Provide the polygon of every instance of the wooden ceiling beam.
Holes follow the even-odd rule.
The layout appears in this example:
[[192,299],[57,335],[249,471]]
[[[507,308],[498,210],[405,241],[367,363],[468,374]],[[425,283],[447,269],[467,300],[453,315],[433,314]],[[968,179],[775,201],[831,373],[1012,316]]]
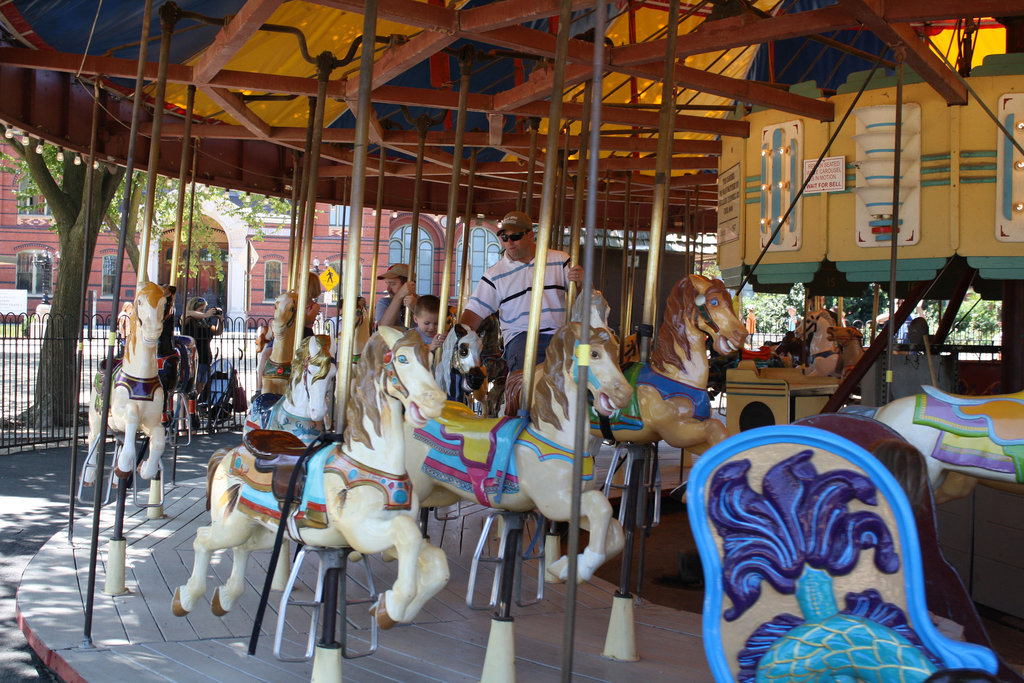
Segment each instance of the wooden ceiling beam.
[[220,30],[212,43],[203,53],[192,69],[197,84],[206,83],[222,69],[271,16],[282,3],[282,0],[247,0],[245,4]]
[[199,90],[208,97],[243,126],[252,132],[260,139],[269,140],[271,133],[271,126],[250,109],[246,105],[241,96],[226,89],[207,86],[200,86]]
[[[374,63],[371,84],[371,90],[378,88],[446,47],[456,40],[456,36],[451,34],[425,31],[406,42],[386,50]],[[359,83],[356,77],[346,83],[346,99],[355,99],[358,95]]]
[[962,18],[1023,16],[1024,12],[1024,0],[974,0],[967,2],[960,0],[886,0],[883,14],[886,20],[896,22],[914,22],[948,20]]
[[[410,0],[379,0],[377,6],[377,20],[385,20],[430,31],[453,33],[457,30],[457,12],[444,6]],[[333,8],[360,15],[364,15],[365,5],[364,0],[306,0],[312,4]]]
[[966,86],[960,82],[957,76],[928,46],[909,25],[901,23],[891,23],[883,16],[885,3],[881,0],[841,0],[843,6],[881,40],[895,49],[904,48],[906,63],[912,67],[922,79],[934,88],[938,94],[944,98],[949,105],[962,105],[967,103]]

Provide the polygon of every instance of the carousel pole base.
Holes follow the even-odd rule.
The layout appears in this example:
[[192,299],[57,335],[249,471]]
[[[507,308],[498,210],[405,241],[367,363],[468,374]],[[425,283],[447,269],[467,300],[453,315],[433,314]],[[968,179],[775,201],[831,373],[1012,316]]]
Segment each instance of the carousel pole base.
[[162,481],[158,476],[149,481],[149,504],[146,509],[147,519],[162,519],[166,517],[163,506],[163,500]]
[[125,585],[126,540],[109,540],[107,556],[105,582],[102,594],[113,596],[122,595],[127,593]]
[[557,534],[546,534],[544,547],[545,567],[544,579],[546,583],[562,583],[562,580],[548,569],[553,563],[562,556],[560,538]]
[[512,683],[516,680],[515,671],[514,622],[511,618],[504,620],[493,616],[491,624],[481,680],[487,683]]
[[313,667],[311,679],[311,683],[342,683],[342,653],[341,646],[337,644],[326,646],[318,645],[315,650],[313,661]]
[[612,609],[604,649],[602,655],[606,658],[617,661],[638,661],[640,658],[637,652],[635,635],[633,598],[629,595],[614,595]]

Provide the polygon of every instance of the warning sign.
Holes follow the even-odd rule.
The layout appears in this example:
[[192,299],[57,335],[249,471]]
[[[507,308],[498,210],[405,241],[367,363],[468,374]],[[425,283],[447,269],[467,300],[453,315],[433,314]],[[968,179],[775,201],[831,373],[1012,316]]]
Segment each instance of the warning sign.
[[[824,192],[840,192],[845,191],[846,168],[845,156],[837,156],[833,157],[825,157],[804,190],[804,194],[812,194]],[[804,160],[803,165],[804,177],[809,176],[817,160],[812,160]]]
[[338,284],[340,279],[337,272],[329,265],[324,272],[320,274],[319,279],[325,290],[329,291],[334,289]]

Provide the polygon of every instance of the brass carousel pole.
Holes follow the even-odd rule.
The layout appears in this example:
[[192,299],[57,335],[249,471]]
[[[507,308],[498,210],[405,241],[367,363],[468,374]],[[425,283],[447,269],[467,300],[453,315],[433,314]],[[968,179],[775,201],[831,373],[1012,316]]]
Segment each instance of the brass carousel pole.
[[[571,219],[569,253],[571,266],[579,265],[580,247],[579,241],[584,205],[584,198],[586,183],[586,171],[588,160],[588,151],[590,119],[590,112],[593,88],[591,82],[587,82],[584,86],[584,95],[583,116],[581,121],[580,142],[578,153],[577,173],[574,182],[573,210]],[[577,286],[575,282],[569,282],[568,287],[566,304],[567,310],[571,312],[577,293]]]
[[[660,247],[665,235],[666,201],[670,174],[671,150],[674,134],[673,119],[675,111],[674,90],[675,48],[678,36],[679,3],[669,3],[669,14],[667,27],[666,56],[663,80],[659,126],[659,144],[657,153],[654,190],[642,322],[653,335],[657,313],[658,279],[660,272],[661,251]],[[639,340],[641,361],[646,361],[650,347],[650,337],[642,336]]]
[[460,319],[471,290],[468,276],[469,272],[469,248],[471,236],[471,229],[473,218],[473,204],[475,185],[475,178],[477,162],[477,151],[474,147],[471,153],[465,212],[463,239],[463,245],[461,257],[459,284],[459,294],[455,321]]
[[533,217],[533,201],[535,189],[535,173],[537,149],[537,140],[540,119],[536,117],[532,117],[528,119],[528,125],[530,129],[530,150],[529,154],[526,187],[524,210],[527,215]]
[[[140,44],[133,100],[131,124],[126,158],[125,189],[121,207],[121,222],[118,243],[118,257],[114,277],[110,320],[113,325],[118,313],[123,273],[123,265],[128,227],[128,217],[133,183],[135,149],[144,94],[142,92],[152,10],[152,0],[147,0],[144,6]],[[83,648],[93,649],[92,627],[95,598],[97,559],[102,498],[99,492],[105,476],[106,437],[98,439],[96,458],[96,490],[93,503],[89,567],[83,629]],[[124,562],[126,550],[126,539],[114,536],[109,542],[107,556],[107,580],[104,593],[108,585],[114,593],[124,593]],[[108,335],[100,415],[99,434],[106,435],[112,386],[112,374],[116,333],[112,325]],[[120,580],[110,576],[116,565],[120,565]],[[95,155],[95,149],[90,149],[90,156]],[[92,158],[87,171],[92,171]],[[116,585],[119,581],[120,591]]]
[[885,383],[885,404],[893,400],[894,362],[894,347],[897,342],[899,327],[895,325],[897,266],[898,258],[901,161],[902,154],[903,72],[905,53],[903,48],[897,48],[895,52],[896,66],[895,119],[893,175],[892,215],[890,223],[891,228],[889,288],[889,323],[888,327],[889,341],[887,348]]
[[[632,294],[630,273],[631,267],[631,260],[629,244],[629,237],[632,173],[628,171],[625,180],[622,245],[621,266],[621,287],[622,295],[620,307],[620,338],[625,339],[631,332]],[[624,346],[621,351],[625,352]]]
[[557,213],[552,226],[557,229],[552,232],[551,248],[560,250],[564,249],[564,220],[568,186],[568,160],[569,152],[568,148],[569,130],[568,123],[565,127],[565,143],[559,151],[560,157],[560,170],[558,180],[558,190]]
[[139,249],[137,287],[148,281],[148,264],[155,203],[155,188],[159,163],[163,112],[165,104],[166,84],[172,34],[179,15],[179,9],[175,3],[165,3],[159,11],[162,29],[156,86],[146,185],[143,223]]
[[191,145],[191,133],[192,119],[196,88],[194,84],[189,84],[186,104],[184,130],[182,138],[182,152],[179,173],[179,183],[175,217],[175,224],[170,273],[170,284],[177,284],[185,199],[185,187],[188,176]]
[[[372,316],[374,308],[373,304],[377,294],[376,288],[379,259],[379,250],[382,216],[384,179],[385,173],[385,148],[380,145],[379,150],[378,179],[375,204],[373,250],[371,259],[370,292],[368,303],[368,315]],[[355,181],[353,177],[350,207],[350,224],[354,225],[353,221],[357,219],[351,208],[355,201]],[[358,220],[361,225],[363,216],[359,216]],[[344,280],[340,286],[344,287]]]
[[[447,331],[448,307],[450,298],[451,276],[453,261],[457,207],[462,165],[465,128],[473,53],[473,47],[468,45],[461,50],[459,55],[460,75],[460,87],[456,128],[456,133],[447,209],[444,261],[441,282],[437,335],[442,335]],[[468,227],[470,220],[468,214],[464,218],[464,243],[468,241]]]
[[[373,42],[364,40],[360,61],[352,171],[352,199],[351,212],[353,223],[348,236],[348,243],[344,267],[343,320],[354,320],[359,289],[359,252],[364,203],[366,169],[367,165],[373,60],[372,56]],[[339,362],[335,385],[335,424],[338,434],[344,431],[345,413],[352,366],[351,362]],[[377,0],[366,0],[364,11],[363,36],[375,36],[377,16]],[[355,330],[349,325],[345,325],[339,341],[338,359],[351,359],[353,350]],[[383,169],[384,152],[382,148],[380,168]],[[378,189],[378,198],[382,196]],[[370,274],[375,278],[376,272]]]
[[603,212],[602,245],[600,271],[600,287],[602,290],[606,289],[606,268],[608,245],[609,206],[611,181],[610,175],[610,171],[607,171],[605,179],[605,186]]
[[[331,52],[324,52],[317,56],[317,73],[318,87],[312,132],[310,154],[307,158],[308,169],[305,205],[305,215],[301,254],[295,269],[297,279],[296,284],[297,295],[296,316],[293,332],[295,340],[301,340],[306,321],[306,313],[309,290],[309,280],[308,273],[311,256],[311,246],[314,229],[315,209],[317,197],[318,169],[324,122],[328,80],[334,67],[335,59]],[[369,44],[372,50],[373,41],[369,40]],[[348,356],[338,356],[343,359]],[[297,341],[294,348],[298,348]]]
[[301,182],[296,191],[299,200],[297,209],[294,214],[294,218],[289,243],[288,290],[297,289],[298,268],[300,260],[300,254],[306,220],[307,203],[306,199],[308,192],[310,174],[317,161],[312,155],[313,143],[313,130],[316,113],[317,99],[313,97],[308,97],[309,110],[304,151],[302,157]]
[[[433,122],[427,115],[423,114],[416,121],[418,137],[413,196],[413,204],[410,231],[411,231],[408,270],[408,280],[411,284],[414,292],[416,291],[417,265],[421,192],[426,135]],[[408,328],[411,323],[411,310],[405,309],[402,324]]]

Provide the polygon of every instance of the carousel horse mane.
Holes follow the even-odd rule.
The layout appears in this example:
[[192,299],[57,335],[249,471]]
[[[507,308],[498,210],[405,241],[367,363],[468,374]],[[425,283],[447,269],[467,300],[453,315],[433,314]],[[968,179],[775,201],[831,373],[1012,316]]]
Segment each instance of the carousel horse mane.
[[175,288],[162,286],[148,281],[140,289],[136,297],[136,304],[133,308],[129,321],[128,330],[125,346],[123,361],[126,365],[130,365],[136,349],[136,344],[138,337],[142,332],[139,316],[139,305],[145,304],[152,309],[157,310],[162,319],[167,310],[160,311],[159,306],[163,303],[167,303],[175,293]]
[[372,448],[371,436],[366,431],[365,419],[368,418],[377,436],[381,436],[381,412],[378,403],[378,388],[386,381],[387,366],[392,356],[407,348],[414,354],[425,367],[429,367],[426,348],[416,330],[412,329],[405,332],[391,348],[379,332],[372,336],[363,350],[359,362],[355,365],[351,387],[352,394],[346,405],[346,419],[345,444],[350,447],[355,443],[360,443]]
[[[708,281],[708,288],[702,293],[705,298],[718,295],[727,301],[731,301],[731,297],[721,280],[709,280],[700,276],[691,275],[683,278],[672,287],[666,304],[664,320],[658,331],[657,340],[650,360],[652,367],[680,366],[691,359],[692,353],[686,331],[691,322],[695,327],[698,314],[696,299],[699,293],[694,283],[694,278]],[[685,362],[676,351],[677,347],[682,348],[686,355]],[[699,352],[705,353],[702,347]]]
[[[607,327],[611,308],[601,291],[596,288],[592,290],[591,299],[591,316],[590,323],[592,327]],[[570,317],[570,320],[574,322],[582,322],[583,314],[583,295],[578,295],[574,301]]]
[[[581,323],[571,322],[557,330],[548,346],[545,360],[535,388],[535,400],[532,407],[532,417],[534,422],[541,421],[549,423],[557,430],[562,429],[562,417],[568,414],[568,401],[575,401],[575,391],[571,397],[566,387],[566,375],[570,372],[575,359],[575,352],[581,330]],[[609,329],[602,327],[592,327],[590,341],[591,346],[607,347],[615,341]],[[616,348],[614,356],[618,355]]]
[[[323,379],[328,376],[332,365],[331,344],[330,336],[324,335],[314,335],[309,344],[303,343],[299,344],[294,354],[293,367],[306,367],[307,363],[316,367],[315,373],[309,380],[311,384]],[[301,372],[293,372],[286,394],[289,401],[293,401],[293,391],[295,387],[303,382],[305,373]],[[310,353],[309,347],[315,343],[317,347],[315,353]]]

